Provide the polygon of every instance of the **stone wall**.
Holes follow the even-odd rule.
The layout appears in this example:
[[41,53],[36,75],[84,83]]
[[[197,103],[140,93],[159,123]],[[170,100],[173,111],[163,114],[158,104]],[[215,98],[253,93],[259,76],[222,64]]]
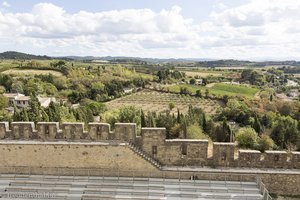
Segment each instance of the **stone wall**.
[[214,163],[212,163],[216,166],[220,166],[231,167],[235,165],[235,161],[234,157],[235,151],[235,144],[233,143],[220,143],[216,142],[214,143],[213,144],[213,159]]
[[124,143],[114,143],[114,144],[98,142],[56,142],[24,141],[0,141],[0,153],[1,157],[0,168],[22,167],[47,169],[48,168],[77,168],[81,169],[92,168],[96,169],[103,168],[109,169],[113,171],[118,171],[119,169],[126,170],[136,170],[155,171],[159,170],[156,168],[129,148],[128,144]]
[[213,143],[213,154],[212,158],[208,158],[208,140],[174,139],[170,140],[166,139],[165,128],[142,128],[141,136],[136,136],[136,125],[131,123],[116,123],[113,131],[108,123],[89,123],[86,128],[83,123],[64,123],[60,124],[55,122],[38,122],[35,127],[34,122],[12,122],[9,126],[9,122],[0,122],[0,140],[21,140],[44,141],[69,141],[78,142],[117,141],[128,142],[136,146],[163,165],[170,166],[194,166],[235,167],[270,168],[300,169],[300,152],[294,152],[288,153],[284,151],[267,151],[263,153],[251,150],[237,150],[235,143]]

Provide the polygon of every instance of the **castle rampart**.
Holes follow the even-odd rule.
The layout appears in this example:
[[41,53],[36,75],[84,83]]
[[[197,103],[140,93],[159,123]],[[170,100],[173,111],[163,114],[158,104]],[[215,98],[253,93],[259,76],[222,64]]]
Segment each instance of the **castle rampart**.
[[208,159],[208,140],[176,139],[166,139],[165,128],[142,128],[140,137],[136,135],[136,124],[130,123],[116,123],[113,131],[108,123],[89,123],[86,128],[83,123],[74,122],[74,123],[40,122],[35,125],[33,122],[12,122],[9,126],[9,122],[0,122],[0,140],[9,140],[50,141],[56,142],[60,141],[75,142],[94,142],[113,141],[126,142],[137,147],[164,166],[203,166],[226,167],[273,168],[300,169],[300,152],[272,151],[267,151],[263,153],[253,150],[238,150],[234,143],[223,143],[213,142],[212,157]]

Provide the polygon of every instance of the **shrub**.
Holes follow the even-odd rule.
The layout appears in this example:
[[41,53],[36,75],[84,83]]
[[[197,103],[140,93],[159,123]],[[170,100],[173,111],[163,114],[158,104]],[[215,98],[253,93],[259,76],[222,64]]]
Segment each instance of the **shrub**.
[[187,138],[190,139],[208,139],[208,140],[210,139],[208,135],[206,135],[203,131],[198,125],[194,124],[187,127]]
[[169,105],[169,110],[171,110],[175,108],[175,103],[174,102],[170,102]]
[[274,145],[274,141],[271,138],[271,137],[265,134],[264,134],[259,138],[258,139],[258,150],[262,151],[260,152],[264,152],[264,151],[273,149]]
[[239,130],[236,136],[236,140],[237,140],[240,147],[243,148],[248,148],[253,149],[257,144],[257,134],[253,128],[245,127],[247,128],[243,128],[239,129]]

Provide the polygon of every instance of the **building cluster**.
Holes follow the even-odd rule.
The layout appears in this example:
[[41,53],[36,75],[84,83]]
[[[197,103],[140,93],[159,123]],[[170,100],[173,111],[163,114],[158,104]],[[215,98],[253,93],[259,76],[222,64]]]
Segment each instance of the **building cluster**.
[[[24,94],[16,93],[4,93],[3,95],[9,99],[9,107],[6,109],[11,110],[13,110],[14,105],[15,106],[19,108],[26,108],[30,106],[30,96],[25,96]],[[38,99],[42,107],[48,107],[51,102],[56,102],[56,101],[55,97],[40,97],[39,95]]]

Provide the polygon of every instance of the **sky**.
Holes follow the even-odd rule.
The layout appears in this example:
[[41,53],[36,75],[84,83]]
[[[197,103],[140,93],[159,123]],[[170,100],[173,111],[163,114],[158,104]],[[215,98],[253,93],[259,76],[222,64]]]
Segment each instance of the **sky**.
[[62,0],[25,0],[0,0],[0,52],[7,51],[17,51],[39,55],[60,56],[123,56],[165,58],[192,58],[215,59],[266,60],[300,60],[300,1],[296,0],[167,0],[89,0],[82,1]]

